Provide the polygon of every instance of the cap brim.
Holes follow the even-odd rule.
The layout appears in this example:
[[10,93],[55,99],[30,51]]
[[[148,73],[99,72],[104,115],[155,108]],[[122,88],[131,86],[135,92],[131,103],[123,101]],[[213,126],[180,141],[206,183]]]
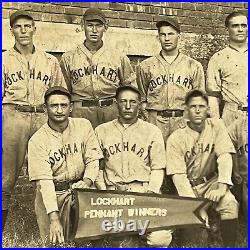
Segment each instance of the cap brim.
[[102,17],[98,15],[86,15],[88,16],[84,16],[84,20],[90,21],[97,20],[102,21],[100,22],[105,23],[105,19]]
[[177,25],[176,24],[170,21],[160,21],[156,23],[156,27],[159,28],[165,25],[169,25],[179,32],[180,32],[180,28],[175,26]]

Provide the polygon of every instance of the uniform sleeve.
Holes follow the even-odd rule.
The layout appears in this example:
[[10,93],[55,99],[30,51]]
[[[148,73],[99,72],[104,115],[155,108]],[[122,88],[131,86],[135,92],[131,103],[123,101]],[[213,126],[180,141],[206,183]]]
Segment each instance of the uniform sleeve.
[[[53,180],[53,176],[51,167],[49,162],[47,161],[48,157],[48,152],[47,152],[45,147],[46,141],[45,141],[40,138],[40,141],[36,138],[31,138],[28,144],[28,169],[29,179],[30,181],[41,180]],[[43,142],[44,141],[44,143],[40,143]]]
[[70,74],[69,62],[69,58],[65,52],[62,56],[61,61],[60,59],[60,64],[62,72],[63,75],[68,89],[71,93],[72,92],[72,88]]
[[208,94],[208,95],[217,97],[219,94],[221,90],[221,84],[220,69],[217,60],[217,55],[215,54],[210,60],[208,64],[207,73],[206,90]]
[[48,214],[55,211],[59,211],[58,206],[56,193],[55,188],[55,184],[54,186],[53,180],[39,180],[37,184],[37,188],[40,188],[40,190],[42,197],[44,205],[46,209],[47,214]]
[[122,56],[121,59],[121,64],[118,70],[118,73],[121,85],[128,84],[132,84],[133,86],[137,86],[136,81],[136,75],[131,65],[129,58],[126,56]]
[[224,153],[235,153],[234,145],[233,144],[228,133],[228,130],[221,119],[217,119],[217,120],[214,124],[216,131],[216,137],[215,144],[214,146],[217,157]]
[[53,58],[54,61],[52,65],[52,74],[51,74],[52,76],[51,87],[56,86],[61,86],[65,88],[67,88],[67,86],[65,82],[64,77],[61,70],[60,65],[57,59],[55,58]]
[[6,65],[2,64],[2,100],[5,94],[6,83],[5,78],[5,66]]
[[203,67],[201,63],[199,62],[198,61],[197,67],[195,71],[193,82],[194,87],[202,90],[205,91],[205,77]]
[[179,138],[175,135],[177,134],[171,134],[167,141],[166,148],[167,171],[167,175],[182,174],[186,174],[187,172],[186,165],[182,151],[179,141],[180,141],[180,136]]
[[161,131],[157,128],[156,128],[157,130],[153,137],[153,140],[151,146],[150,152],[151,168],[152,170],[161,169],[165,169],[166,167],[166,157],[164,153],[165,149],[164,144],[164,140]]
[[98,142],[91,124],[88,120],[87,123],[87,135],[85,139],[84,148],[84,160],[86,167],[85,171],[84,176],[90,179],[94,182],[96,179],[98,175],[99,171],[99,159],[103,158],[103,155]]

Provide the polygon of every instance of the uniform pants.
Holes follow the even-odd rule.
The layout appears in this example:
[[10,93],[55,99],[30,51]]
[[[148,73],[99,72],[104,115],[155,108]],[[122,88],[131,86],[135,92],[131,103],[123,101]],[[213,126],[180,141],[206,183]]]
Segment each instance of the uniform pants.
[[33,134],[47,121],[47,117],[46,113],[34,113],[22,112],[16,111],[14,105],[4,104],[2,107],[2,167],[2,210],[7,210],[10,202],[10,198],[24,162],[28,141]]
[[[214,207],[216,211],[220,214],[221,220],[228,220],[237,219],[238,217],[238,213],[239,207],[238,203],[233,195],[230,190],[227,190],[225,196],[221,198],[221,199],[218,203],[214,203]],[[209,190],[211,190],[217,188],[218,183],[217,182],[217,176],[207,182],[194,187],[193,188],[194,194],[195,192],[196,197],[204,197],[205,193]]]
[[238,110],[238,105],[233,103],[225,103],[225,105],[223,109],[222,118],[226,127],[227,127],[233,123],[231,122],[233,122],[240,117],[246,115],[247,111],[244,111]]
[[114,119],[118,118],[118,111],[117,106],[115,103],[109,106],[101,107],[94,106],[92,107],[82,107],[82,106],[81,102],[74,102],[73,105],[73,110],[71,114],[71,117],[80,118],[84,118],[89,120],[94,128],[103,123],[114,120]]
[[[161,116],[157,115],[157,111],[153,110],[149,110],[147,111],[148,117],[148,122],[149,122],[155,125],[161,130],[165,144],[166,145],[167,140],[171,133],[173,133],[177,128],[178,130],[180,123],[181,125],[180,121],[183,120],[183,117],[173,117],[165,118]],[[165,176],[162,187],[161,189],[163,193],[167,194],[176,195],[177,193],[171,177],[169,176]]]
[[[172,240],[172,231],[170,230],[159,230],[161,231],[156,231],[146,234],[145,236],[140,237],[136,235],[131,236],[113,237],[111,238],[107,237],[112,244],[112,247],[130,247],[128,248],[138,247],[137,245],[142,239],[144,237],[146,238],[146,244],[151,247],[161,247],[163,248],[168,247]],[[144,183],[138,182],[134,183],[134,182],[130,184],[126,184],[126,191],[132,192],[145,193],[147,192],[148,187],[148,183]],[[121,190],[119,187],[115,186],[107,186],[107,190]]]
[[152,110],[148,111],[148,122],[149,122],[155,125],[161,130],[164,139],[165,145],[166,143],[166,142],[171,133],[175,131],[175,130],[179,128],[179,123],[177,122],[184,118],[180,117],[169,117],[167,118],[157,115],[157,111],[150,111]]

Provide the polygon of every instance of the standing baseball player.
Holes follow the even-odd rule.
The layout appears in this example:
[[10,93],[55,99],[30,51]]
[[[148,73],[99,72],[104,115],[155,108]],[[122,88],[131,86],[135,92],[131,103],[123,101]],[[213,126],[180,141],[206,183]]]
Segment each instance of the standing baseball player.
[[35,202],[35,211],[40,232],[41,237],[46,243],[49,239],[53,244],[59,243],[63,243],[68,236],[72,229],[71,224],[70,209],[72,201],[71,188],[89,188],[94,182],[98,174],[99,168],[99,159],[103,157],[102,153],[92,127],[89,121],[83,118],[69,118],[69,115],[72,110],[71,95],[67,89],[60,87],[51,87],[45,94],[45,104],[48,115],[48,122],[41,127],[31,138],[28,145],[28,168],[30,181],[35,181],[37,188]]
[[[119,114],[118,119],[99,125],[95,130],[98,140],[103,151],[105,164],[104,173],[104,189],[109,190],[114,190],[144,193],[159,193],[163,180],[166,161],[164,153],[164,141],[160,130],[154,125],[137,118],[141,100],[141,96],[138,89],[131,85],[125,85],[118,88],[116,92],[116,97]],[[150,246],[167,247],[170,243],[172,239],[171,230],[163,230],[150,233],[147,236],[147,244]],[[112,243],[117,244],[116,247],[135,247],[134,237],[126,237]],[[137,235],[135,241],[138,242],[138,237]]]
[[[170,135],[167,141],[166,151],[167,159],[167,174],[172,176],[173,181],[180,196],[195,197],[203,197],[211,201],[216,210],[220,214],[221,220],[221,230],[223,242],[225,247],[234,247],[236,240],[238,229],[238,204],[235,198],[228,188],[232,185],[231,177],[232,173],[232,158],[231,154],[235,152],[234,147],[222,120],[215,118],[207,118],[208,112],[208,96],[202,90],[192,90],[186,95],[185,102],[187,111],[188,119],[186,126],[178,129]],[[204,218],[208,225],[208,218],[205,214]]]
[[205,87],[204,73],[202,65],[197,61],[181,53],[178,48],[178,43],[180,36],[180,26],[176,20],[172,18],[166,17],[164,21],[157,22],[158,36],[162,49],[159,54],[143,61],[138,69],[138,87],[141,88],[144,94],[145,104],[148,115],[148,121],[156,125],[161,129],[165,142],[170,134],[175,130],[177,121],[183,116],[184,106],[184,99],[185,95],[189,90],[197,88],[204,89]]
[[234,183],[233,192],[235,195],[241,206],[240,208],[242,209],[244,221],[247,222],[248,214],[248,114],[246,111],[245,115],[240,117],[236,120],[228,127],[230,136],[234,144],[236,151],[235,159],[233,169],[233,181]]
[[102,39],[104,34],[108,28],[108,23],[104,14],[101,10],[94,8],[89,8],[83,16],[81,26],[85,33],[85,40],[82,44],[78,45],[76,49],[65,53],[62,57],[61,66],[69,89],[72,94],[73,108],[72,117],[83,117],[91,121],[93,128],[100,124],[115,119],[117,116],[117,111],[115,103],[114,105],[116,88],[122,84],[131,83],[135,84],[136,77],[129,60],[127,56],[121,54],[119,51],[104,44]]
[[36,27],[32,16],[29,12],[23,11],[16,11],[10,17],[10,22],[11,32],[15,39],[15,46],[2,54],[2,135],[3,139],[2,150],[2,220],[3,229],[6,219],[10,201],[10,197],[24,161],[28,141],[31,136],[40,126],[46,122],[46,115],[42,105],[45,91],[49,88],[56,85],[62,85],[66,86],[61,71],[59,63],[55,57],[36,48],[33,43],[33,37],[36,31]]
[[233,12],[226,17],[225,26],[229,35],[229,46],[214,54],[209,61],[207,73],[207,92],[210,97],[211,115],[217,117],[221,116],[227,126],[234,120],[243,115],[248,106],[248,41],[248,22],[247,17],[244,13],[238,12]]

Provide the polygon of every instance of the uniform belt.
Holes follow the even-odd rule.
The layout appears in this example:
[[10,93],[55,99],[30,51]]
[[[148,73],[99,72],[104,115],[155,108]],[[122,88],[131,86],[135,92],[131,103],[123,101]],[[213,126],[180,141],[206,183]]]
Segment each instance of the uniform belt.
[[206,176],[199,178],[197,178],[190,180],[189,181],[192,187],[198,186],[199,185],[205,183],[217,175],[217,172],[213,172],[211,173]]
[[114,104],[115,100],[114,98],[109,98],[105,99],[101,99],[87,100],[81,100],[82,107],[91,107],[95,106],[100,107],[110,106]]
[[157,111],[157,115],[168,118],[171,117],[181,117],[183,116],[183,112],[185,111],[181,110],[175,109],[177,110],[169,110]]
[[144,182],[136,181],[132,181],[134,182],[126,183],[116,183],[115,186],[115,190],[122,191],[126,191],[130,189],[130,188],[135,186],[136,185],[143,186],[144,184]]
[[72,181],[64,182],[54,182],[55,190],[57,191],[61,191],[70,189],[72,186],[72,184],[77,182],[81,179]]
[[248,111],[248,107],[244,107],[240,106],[239,105],[238,110],[244,111]]
[[16,106],[15,104],[15,110],[19,111],[20,112],[38,113],[44,113],[45,111],[42,105],[35,106],[33,105],[21,105],[17,104]]

